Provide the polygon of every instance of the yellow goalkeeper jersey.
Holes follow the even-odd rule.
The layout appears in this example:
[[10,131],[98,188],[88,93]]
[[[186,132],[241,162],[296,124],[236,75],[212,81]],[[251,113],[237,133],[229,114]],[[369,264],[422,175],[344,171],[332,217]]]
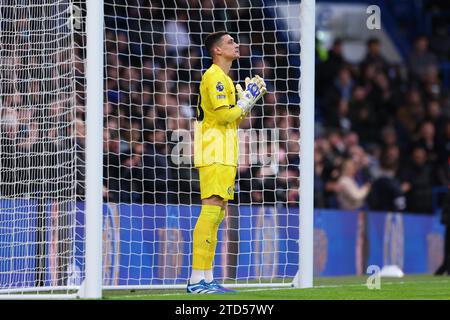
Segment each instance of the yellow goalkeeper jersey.
[[194,142],[194,163],[195,167],[202,167],[211,165],[215,163],[232,166],[237,166],[238,149],[237,126],[236,121],[225,124],[219,122],[217,117],[214,112],[218,108],[222,106],[229,106],[234,107],[236,102],[235,89],[231,78],[218,66],[214,64],[203,74],[201,81],[197,110],[197,120],[195,121]]

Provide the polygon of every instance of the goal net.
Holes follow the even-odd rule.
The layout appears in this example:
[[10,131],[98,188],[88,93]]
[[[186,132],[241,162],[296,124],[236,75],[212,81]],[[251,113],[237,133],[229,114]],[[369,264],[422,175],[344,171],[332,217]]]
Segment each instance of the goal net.
[[76,155],[77,151],[75,105],[75,67],[71,4],[69,0],[1,0],[0,5],[0,295],[7,294],[44,291],[51,294],[66,294],[72,292],[69,281],[72,263],[76,259],[74,248],[76,217],[77,185]]
[[[227,30],[240,46],[240,58],[233,64],[229,75],[235,83],[243,84],[245,77],[258,74],[264,78],[269,91],[239,127],[239,159],[235,188],[235,200],[229,202],[226,218],[220,227],[214,267],[215,278],[231,286],[290,285],[299,268],[300,130],[300,29],[299,25],[300,1],[224,0],[104,0],[103,173],[103,211],[102,268],[104,289],[141,288],[184,288],[191,273],[193,229],[201,208],[198,173],[193,164],[193,132],[201,75],[212,63],[203,45],[205,37],[214,31]],[[0,4],[0,134],[0,294],[32,293],[73,294],[85,280],[85,187],[86,143],[85,126],[87,114],[86,89],[86,0],[32,0],[25,3],[19,0],[2,0]]]
[[245,77],[259,74],[269,86],[262,103],[255,106],[250,116],[241,123],[239,131],[239,163],[235,187],[235,200],[229,203],[227,216],[220,228],[214,270],[217,279],[231,285],[290,284],[298,269],[299,209],[299,83],[300,49],[298,20],[300,1],[227,1],[197,0],[173,1],[105,0],[105,115],[104,194],[109,240],[105,247],[106,252],[104,285],[108,288],[138,287],[185,287],[191,271],[193,229],[201,208],[198,172],[193,165],[193,133],[201,75],[213,63],[204,47],[204,39],[211,32],[227,30],[240,46],[240,58],[233,64],[229,75],[235,83],[244,83]]

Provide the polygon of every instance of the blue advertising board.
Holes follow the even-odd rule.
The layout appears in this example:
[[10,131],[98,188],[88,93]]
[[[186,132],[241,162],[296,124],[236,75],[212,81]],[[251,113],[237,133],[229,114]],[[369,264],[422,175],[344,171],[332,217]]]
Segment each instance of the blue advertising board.
[[[314,271],[316,276],[333,276],[363,274],[368,265],[398,264],[405,273],[430,273],[442,262],[443,228],[440,224],[438,215],[417,215],[376,212],[347,212],[335,210],[316,210],[314,220]],[[191,263],[192,232],[200,211],[200,206],[190,206],[119,204],[104,204],[103,260],[104,285],[139,285],[184,283],[189,276]],[[256,206],[239,206],[238,211],[238,227],[232,236],[224,221],[219,230],[217,252],[215,259],[215,275],[219,278],[235,278],[239,280],[294,277],[298,267],[299,208],[280,208]],[[0,288],[10,285],[19,286],[30,286],[35,281],[37,213],[36,204],[27,200],[1,200],[0,214]],[[84,204],[79,202],[76,213],[75,239],[70,250],[73,258],[67,270],[69,284],[79,284],[84,277]],[[56,272],[58,265],[57,233],[49,231],[47,236],[45,285],[54,284],[59,280]],[[49,204],[48,210],[50,214],[45,223],[54,226],[59,210]],[[230,250],[230,244],[234,244],[235,248]]]

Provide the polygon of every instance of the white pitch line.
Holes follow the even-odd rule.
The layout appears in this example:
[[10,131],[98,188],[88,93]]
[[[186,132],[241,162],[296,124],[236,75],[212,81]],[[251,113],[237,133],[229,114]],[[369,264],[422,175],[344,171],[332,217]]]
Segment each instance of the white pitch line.
[[[407,284],[412,283],[449,283],[450,280],[426,280],[422,281],[409,281],[389,282],[385,282],[381,281],[381,285]],[[291,290],[298,289],[293,287],[281,287],[279,288],[270,288],[248,289],[244,289],[237,292],[249,292],[270,291]],[[315,286],[309,289],[322,288],[333,288],[356,287],[363,287],[367,284],[343,284],[341,285],[321,285]],[[162,294],[149,294],[154,297],[163,296],[175,296],[188,295],[188,293],[166,293]],[[148,294],[144,295],[135,295],[117,296],[111,299],[133,298],[146,297],[150,295]],[[228,296],[233,296],[231,295],[225,295]]]
[[[174,296],[187,295],[191,295],[187,293],[166,293],[164,294],[154,294],[138,295],[118,296],[116,297],[119,298],[126,298],[141,297],[145,297],[150,295],[153,296]],[[279,290],[294,289],[296,288],[285,287],[283,288],[279,288],[251,289],[245,289],[238,292],[249,292],[266,291]],[[232,296],[227,294],[226,296]],[[114,296],[113,300],[115,298]],[[208,294],[203,294],[206,295]]]
[[[416,281],[407,281],[389,282],[385,282],[381,281],[381,285],[388,285],[401,284],[420,283],[446,283],[450,282],[450,280],[420,280]],[[324,285],[314,286],[314,288],[326,288],[345,287],[365,286],[367,285],[364,283],[362,284],[354,284],[334,285]]]

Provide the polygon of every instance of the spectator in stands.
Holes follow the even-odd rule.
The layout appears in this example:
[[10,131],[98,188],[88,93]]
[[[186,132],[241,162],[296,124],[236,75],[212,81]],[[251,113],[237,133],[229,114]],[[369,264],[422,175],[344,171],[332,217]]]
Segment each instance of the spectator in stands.
[[420,35],[415,40],[413,49],[410,53],[408,62],[408,66],[411,80],[418,82],[424,77],[427,71],[431,67],[437,67],[438,62],[437,58],[434,53],[430,52],[428,49],[429,42],[426,36]]
[[104,201],[117,203],[122,201],[120,194],[122,187],[123,178],[121,174],[122,160],[121,162],[120,143],[118,133],[116,130],[109,128],[105,128],[103,132],[103,152],[104,150],[103,159],[103,195]]
[[191,46],[191,42],[187,23],[189,20],[187,10],[183,9],[176,9],[174,17],[166,22],[164,26],[164,33],[167,52],[167,56],[171,56],[178,57],[185,53],[186,50]]
[[[256,171],[254,178],[252,189],[255,193],[255,195],[252,194],[257,202],[261,202],[268,205],[274,205],[277,201],[277,197],[276,193],[280,188],[278,184],[276,186],[277,174],[272,166],[268,165],[259,165]],[[286,184],[287,187],[287,181]]]
[[275,183],[276,188],[274,189],[278,203],[285,203],[290,206],[298,206],[299,198],[299,173],[298,169],[294,167],[292,167],[285,169],[281,169],[277,176]]
[[296,130],[291,127],[287,141],[286,148],[287,160],[287,164],[290,166],[298,166],[300,163],[300,135],[299,131]]
[[354,82],[350,67],[345,66],[340,68],[337,75],[333,80],[331,84],[324,93],[323,98],[323,115],[325,119],[325,124],[336,128],[336,118],[338,118],[339,110],[339,103],[341,100],[350,101],[352,92],[354,86]]
[[428,213],[432,214],[432,187],[435,180],[433,169],[427,162],[427,150],[422,146],[417,145],[412,151],[411,160],[407,165],[402,167],[399,173],[399,176],[402,183],[401,187],[406,196],[407,212]]
[[175,179],[180,178],[177,169],[178,167],[170,161],[167,144],[165,143],[166,139],[165,132],[156,129],[146,131],[144,137],[144,144],[142,152],[142,162],[141,166],[143,181],[143,203],[166,203],[168,200],[168,192],[170,192],[172,196],[171,200],[178,204],[179,198],[175,196],[178,194],[180,186]]
[[349,117],[352,126],[352,130],[356,132],[361,140],[361,144],[365,145],[373,143],[377,141],[379,132],[379,126],[377,122],[376,111],[373,105],[367,97],[368,92],[365,87],[361,85],[357,85],[353,90],[352,97],[349,104]]
[[327,138],[318,139],[317,143],[323,155],[323,163],[324,165],[322,173],[322,177],[324,181],[324,194],[327,207],[336,207],[337,205],[335,194],[338,190],[337,180],[339,177],[339,168],[347,154],[346,146],[342,139],[341,135],[335,131],[329,131]]
[[450,37],[448,25],[447,21],[442,21],[437,24],[434,32],[430,40],[430,51],[434,52],[437,55],[438,59],[445,61],[446,60],[450,60]]
[[[438,136],[438,140],[437,144],[438,148],[438,161],[439,165],[447,165],[450,155],[450,119],[448,120],[447,120],[443,126],[442,132],[443,133]],[[442,184],[446,186],[446,183]]]
[[371,176],[369,168],[370,160],[369,156],[362,147],[358,145],[350,146],[348,150],[349,158],[353,161],[355,165],[358,169],[355,175],[355,178],[358,184],[363,184],[371,180]]
[[[86,170],[85,165],[85,152],[84,154],[85,146],[85,124],[83,120],[79,118],[76,118],[75,127],[75,133],[70,131],[70,136],[76,136],[75,140],[76,168],[76,181],[77,179],[76,193],[79,200],[83,201],[85,196],[85,174]],[[37,134],[37,130],[31,128],[30,133]],[[103,184],[103,192],[106,196],[107,190]]]
[[450,189],[447,193],[442,206],[441,217],[441,222],[445,227],[445,231],[444,250],[443,257],[444,255],[443,261],[439,268],[435,271],[435,275],[442,275],[446,273],[450,276]]
[[352,131],[348,132],[346,132],[343,136],[343,141],[345,145],[345,147],[349,150],[354,147],[356,147],[360,145],[359,141],[359,137],[357,133]]
[[363,64],[362,62],[359,66],[359,75],[357,81],[357,83],[365,88],[367,97],[372,97],[373,95],[373,90],[376,74],[377,76],[377,69],[375,64],[371,63]]
[[244,134],[239,136],[239,156],[237,172],[237,180],[236,178],[237,188],[234,189],[237,190],[237,202],[243,204],[247,204],[251,203],[252,181],[252,176],[251,157],[249,147],[249,142],[250,140],[249,135]]
[[336,107],[336,112],[335,110],[336,115],[333,117],[328,117],[330,118],[327,124],[328,127],[337,129],[338,130],[344,132],[348,132],[352,129],[352,124],[351,120],[349,116],[349,104],[347,100],[345,99],[340,99],[337,104]]
[[341,174],[337,182],[339,186],[337,193],[337,199],[339,204],[339,208],[345,210],[355,210],[360,209],[364,206],[366,198],[370,190],[370,185],[366,183],[360,187],[357,182],[355,177],[358,169],[359,169],[355,163],[352,159],[346,159],[343,163],[341,169]]
[[[277,128],[281,143],[278,168],[246,164],[238,165],[239,202],[259,201],[295,203],[298,193],[297,185],[299,157],[298,134],[294,129],[299,127],[296,103],[291,101],[291,92],[298,90],[298,68],[291,54],[292,48],[284,45],[263,12],[244,3],[233,1],[191,0],[179,2],[177,11],[160,0],[152,2],[152,8],[105,5],[106,18],[106,96],[105,115],[107,122],[104,162],[108,168],[104,173],[107,201],[131,201],[120,198],[117,192],[134,190],[145,203],[194,203],[197,190],[195,184],[185,183],[198,178],[189,166],[177,166],[169,160],[173,145],[169,138],[172,131],[179,129],[192,130],[191,118],[195,113],[197,87],[202,71],[210,62],[199,48],[202,42],[201,35],[219,29],[237,30],[241,54],[236,77],[242,81],[252,67],[261,68],[267,77],[266,82],[272,89],[264,98],[264,108],[255,108],[239,127],[244,129]],[[429,51],[426,37],[418,37],[408,63],[412,83],[402,77],[402,65],[390,66],[381,53],[381,42],[373,37],[367,41],[367,53],[361,63],[350,66],[343,54],[343,40],[336,39],[328,53],[328,59],[322,63],[318,61],[317,87],[318,99],[324,122],[317,125],[329,133],[326,138],[317,137],[315,148],[315,202],[321,206],[339,206],[335,196],[344,190],[338,180],[346,159],[351,158],[358,169],[353,181],[358,185],[364,185],[369,179],[368,170],[377,180],[370,193],[372,198],[380,197],[374,208],[382,206],[386,194],[389,204],[385,208],[396,211],[401,210],[401,192],[395,174],[401,156],[408,159],[413,148],[418,145],[426,150],[430,159],[438,159],[427,165],[438,172],[438,184],[448,182],[448,164],[450,145],[450,108],[440,79],[434,54]],[[84,121],[83,48],[76,48],[77,96],[77,129],[81,130],[79,122]],[[2,132],[2,148],[6,153],[0,154],[5,169],[0,174],[0,180],[8,182],[17,163],[11,163],[7,155],[17,152],[4,144],[13,143],[5,137],[12,132]],[[31,147],[38,137],[32,135],[38,123],[21,124],[16,139],[27,137],[26,143]],[[40,81],[34,81],[31,85],[33,106],[40,103]],[[3,96],[3,105],[24,105],[19,96]],[[4,125],[14,118],[29,119],[27,113],[12,115],[5,114]],[[78,137],[79,162],[83,162],[84,141]],[[412,192],[417,186],[405,178]],[[413,175],[404,171],[412,168],[402,168],[402,175]],[[369,158],[365,150],[371,150]],[[244,18],[251,18],[252,24]]]
[[325,168],[324,161],[324,156],[322,151],[320,147],[318,147],[316,142],[314,150],[314,207],[319,208],[326,208],[325,193],[324,194],[325,186],[325,182],[323,176],[324,166]]
[[18,134],[20,129],[16,109],[9,107],[3,107],[0,111],[0,162],[1,167],[0,176],[0,195],[3,197],[11,197],[15,196],[16,188],[18,177],[15,172],[17,169],[16,155],[18,144]]
[[397,134],[395,128],[392,126],[384,126],[386,127],[382,128],[380,136],[381,136],[381,145],[385,148],[391,146],[397,146],[398,144]]
[[377,118],[377,122],[380,124],[391,123],[395,115],[396,108],[393,94],[389,80],[387,74],[384,72],[377,72],[374,79],[374,84],[372,93],[373,101],[376,112]]
[[425,109],[420,91],[415,88],[410,88],[406,94],[406,98],[403,104],[397,109],[397,113],[396,118],[399,125],[406,130],[406,133],[410,140],[412,140],[413,135],[417,132],[418,126],[425,118]]
[[425,121],[419,126],[419,131],[414,144],[421,147],[425,150],[427,157],[427,162],[432,165],[435,165],[438,160],[438,151],[436,141],[436,131],[434,123],[430,121]]
[[421,81],[420,86],[422,90],[422,94],[426,100],[436,99],[438,100],[447,95],[448,91],[443,86],[439,77],[439,71],[438,66],[429,66],[425,71]]
[[344,66],[348,64],[344,57],[342,51],[342,39],[338,38],[334,40],[334,41],[332,46],[328,52],[328,56],[326,61],[318,66],[317,77],[317,95],[321,96],[324,92],[331,84],[332,79],[335,79],[339,70]]
[[379,72],[386,72],[388,68],[388,64],[385,58],[382,56],[381,51],[381,43],[379,39],[375,38],[370,38],[366,43],[367,52],[365,57],[362,63],[362,65],[368,65],[370,64],[374,66],[376,71]]
[[373,144],[369,146],[368,145],[366,154],[367,160],[367,180],[369,181],[373,181],[374,177],[378,177],[380,174],[380,158],[382,148],[377,144]]
[[426,115],[425,120],[431,121],[435,125],[436,131],[436,137],[438,138],[444,134],[444,129],[446,124],[450,119],[450,110],[447,108],[443,108],[439,100],[431,99],[426,102]]
[[380,166],[378,176],[374,178],[368,198],[368,203],[370,210],[379,211],[401,212],[405,210],[406,206],[406,203],[404,195],[401,189],[400,181],[396,178],[397,164],[398,156],[394,155],[399,151],[395,152],[391,147],[381,153]]

